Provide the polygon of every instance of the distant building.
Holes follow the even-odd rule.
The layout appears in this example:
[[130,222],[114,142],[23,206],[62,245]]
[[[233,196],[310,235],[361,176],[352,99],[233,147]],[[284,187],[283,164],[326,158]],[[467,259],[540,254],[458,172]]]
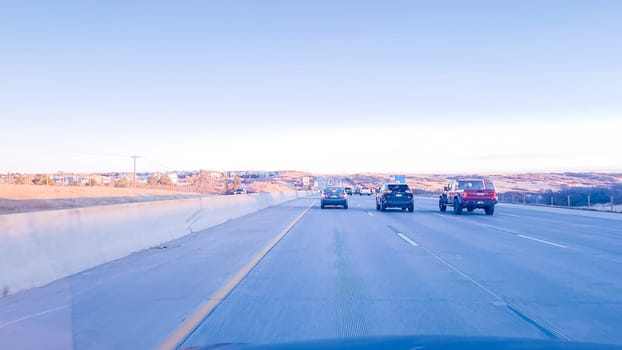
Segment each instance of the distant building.
[[169,173],[167,175],[173,184],[177,184],[179,182],[179,178],[177,173]]
[[147,183],[151,175],[148,173],[144,173],[142,174],[137,174],[137,182],[143,183]]

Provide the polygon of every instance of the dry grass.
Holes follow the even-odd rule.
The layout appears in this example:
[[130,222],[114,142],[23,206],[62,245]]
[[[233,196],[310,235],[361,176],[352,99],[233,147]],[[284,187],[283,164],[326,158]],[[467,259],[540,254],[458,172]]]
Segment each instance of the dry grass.
[[146,196],[155,195],[162,196],[183,194],[180,192],[176,192],[167,190],[149,189],[118,188],[112,187],[85,187],[63,186],[48,186],[26,185],[0,184],[0,198],[5,199],[19,200],[42,199],[84,198],[105,197],[113,197]]
[[199,195],[164,190],[103,187],[87,187],[53,186],[19,185],[0,184],[0,214],[5,214],[45,210],[65,209],[72,208],[137,202],[159,200],[189,198],[195,197]]
[[[25,212],[74,208],[148,201],[174,199],[193,198],[201,195],[196,193],[176,192],[171,190],[139,188],[91,187],[56,186],[18,185],[11,184],[0,184],[0,214],[7,214]],[[263,182],[255,182],[246,186],[247,190],[253,192],[284,192],[293,190],[283,184],[275,184]],[[220,192],[225,191],[223,186]]]

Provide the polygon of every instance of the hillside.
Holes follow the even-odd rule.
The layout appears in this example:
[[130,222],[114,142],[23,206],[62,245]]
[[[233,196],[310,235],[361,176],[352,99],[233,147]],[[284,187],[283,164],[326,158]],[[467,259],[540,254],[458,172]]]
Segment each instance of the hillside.
[[[493,180],[499,192],[519,191],[530,192],[535,192],[547,190],[558,190],[569,187],[608,187],[622,183],[622,173],[534,173],[512,174],[433,174],[429,175],[405,174],[407,182],[416,189],[427,191],[439,191],[447,183],[448,179],[463,176],[485,176]],[[391,174],[385,173],[361,173],[348,175],[323,175],[329,177],[341,177],[344,182],[349,184],[375,187],[391,178]]]

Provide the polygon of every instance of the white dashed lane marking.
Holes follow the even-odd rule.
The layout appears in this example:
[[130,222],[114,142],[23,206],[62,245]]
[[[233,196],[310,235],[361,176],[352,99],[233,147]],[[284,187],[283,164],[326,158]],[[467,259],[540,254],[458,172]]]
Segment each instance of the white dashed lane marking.
[[539,242],[553,246],[561,248],[567,248],[567,246],[552,242],[544,240],[529,236],[520,234],[519,234],[516,236],[523,238]]
[[402,239],[408,243],[413,246],[418,246],[418,244],[412,240],[407,236],[402,233],[397,233],[398,236]]

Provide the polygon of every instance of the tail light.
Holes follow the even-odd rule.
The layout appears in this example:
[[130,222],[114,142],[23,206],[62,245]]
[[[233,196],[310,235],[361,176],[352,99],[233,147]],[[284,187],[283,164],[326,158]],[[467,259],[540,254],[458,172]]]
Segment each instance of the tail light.
[[467,193],[466,191],[462,193],[462,197],[465,198],[469,197],[468,196],[468,191]]
[[404,192],[412,195],[413,193],[413,191],[411,190],[407,190]]
[[328,196],[325,192],[323,195],[322,193],[322,198],[326,198],[324,199],[328,198]]
[[498,198],[498,195],[496,191],[494,191],[493,194],[493,198],[496,199]]
[[341,199],[345,199],[346,198],[346,194],[344,193],[343,192],[340,196]]
[[387,194],[389,194],[393,192],[390,190],[386,190],[382,193]]

